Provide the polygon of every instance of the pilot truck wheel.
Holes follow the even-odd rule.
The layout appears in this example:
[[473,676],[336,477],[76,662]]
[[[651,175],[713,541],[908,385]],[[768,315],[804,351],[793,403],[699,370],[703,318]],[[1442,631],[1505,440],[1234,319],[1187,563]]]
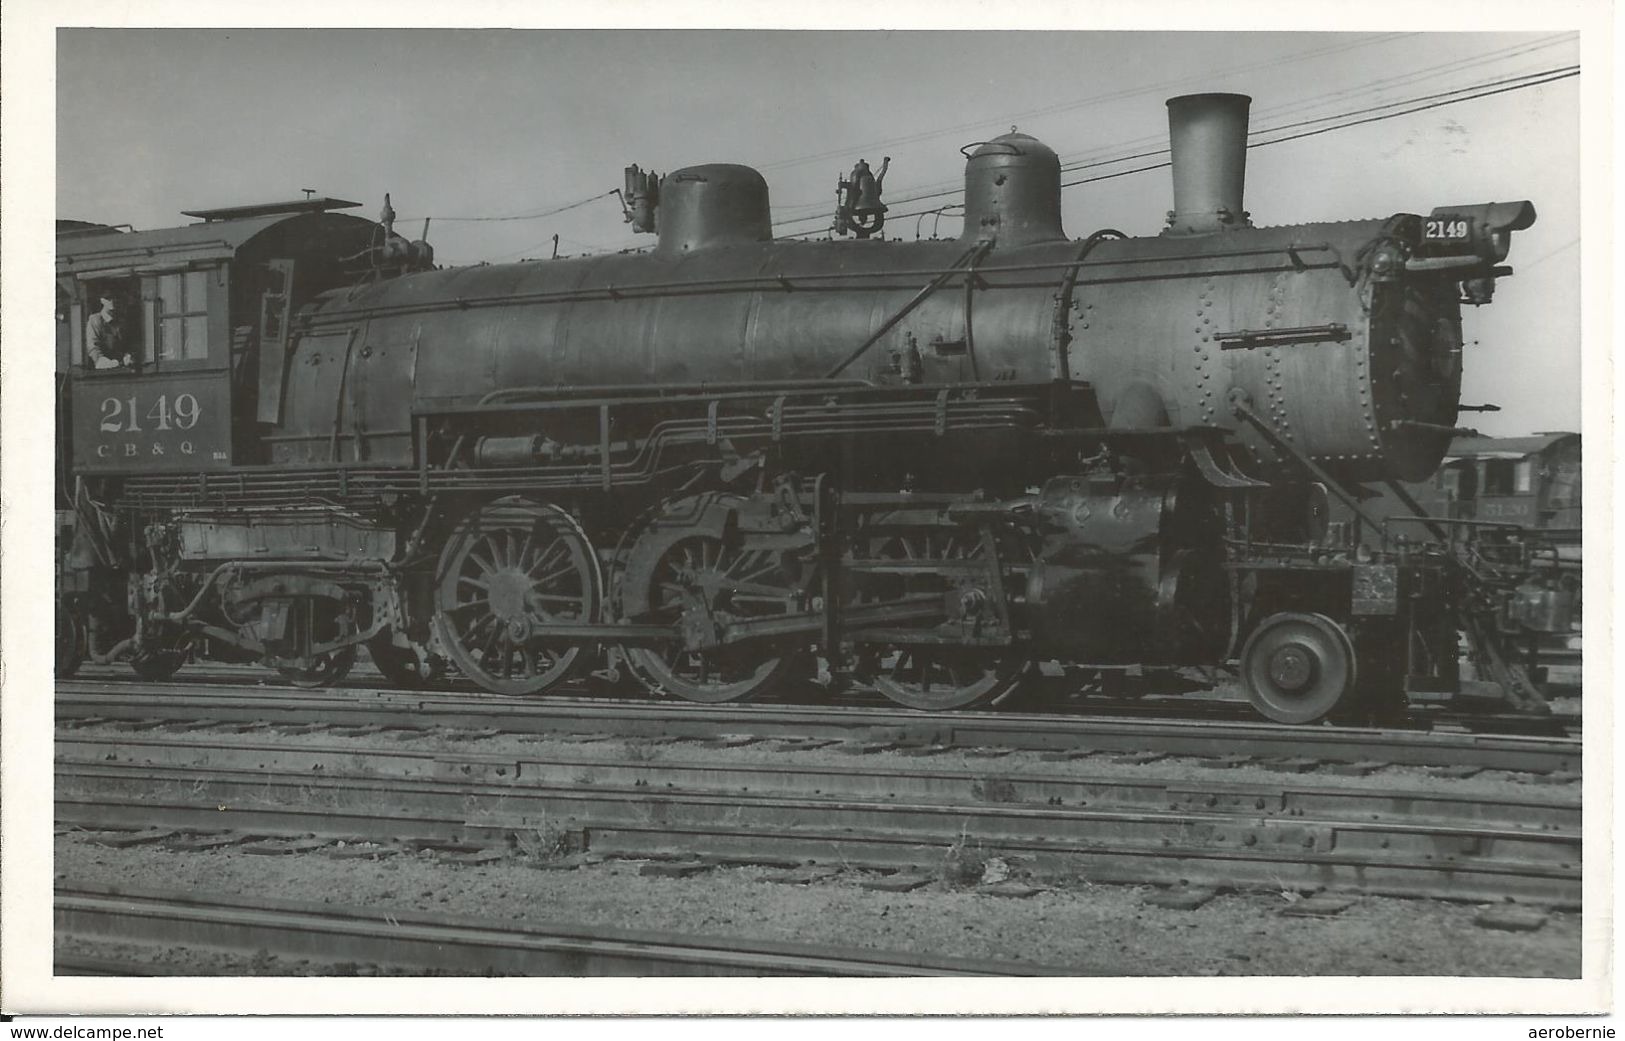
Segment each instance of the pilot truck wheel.
[[1277,722],[1292,724],[1314,723],[1327,717],[1354,691],[1356,683],[1356,661],[1352,642],[1342,627],[1323,614],[1284,612],[1265,618],[1245,643],[1241,656],[1241,676],[1251,703],[1261,714]]

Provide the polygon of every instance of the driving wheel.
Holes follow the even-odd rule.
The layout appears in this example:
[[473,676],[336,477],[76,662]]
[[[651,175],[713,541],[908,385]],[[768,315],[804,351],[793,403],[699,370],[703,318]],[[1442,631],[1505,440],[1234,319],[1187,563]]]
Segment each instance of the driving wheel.
[[[946,645],[901,643],[872,647],[860,656],[858,675],[889,700],[922,711],[944,711],[1001,703],[1018,691],[1031,663],[1025,653],[1003,649]],[[873,541],[868,549],[872,558],[910,565],[929,564],[934,561],[950,566],[985,559],[982,538],[954,531],[902,533]],[[876,576],[859,588],[856,601],[899,599],[912,595],[946,595],[951,580],[929,570]],[[1006,548],[1012,554],[1023,552],[1019,545]],[[967,587],[974,592],[979,583]]]
[[603,581],[595,552],[582,528],[563,509],[511,496],[485,505],[463,518],[448,541],[439,562],[434,625],[447,654],[462,673],[487,690],[506,695],[526,696],[544,694],[572,677],[585,656],[581,644],[543,631],[548,625],[589,624],[598,618]]
[[779,549],[752,549],[747,538],[723,538],[720,525],[710,524],[711,510],[727,510],[730,500],[727,496],[696,512],[689,499],[666,506],[665,518],[684,517],[685,525],[653,526],[633,545],[620,586],[622,616],[643,624],[670,624],[674,639],[662,647],[625,647],[624,656],[635,677],[649,690],[699,702],[718,703],[747,699],[781,681],[799,656],[779,642],[763,638],[689,651],[683,636],[690,632],[710,634],[716,626],[761,620],[798,611],[802,596]]

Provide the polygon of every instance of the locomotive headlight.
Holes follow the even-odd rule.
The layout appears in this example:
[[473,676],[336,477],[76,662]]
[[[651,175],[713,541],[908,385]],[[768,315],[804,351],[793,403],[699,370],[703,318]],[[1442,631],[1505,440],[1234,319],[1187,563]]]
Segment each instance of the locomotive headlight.
[[1392,278],[1401,267],[1402,262],[1396,251],[1390,247],[1384,247],[1375,254],[1372,261],[1372,273],[1379,278]]

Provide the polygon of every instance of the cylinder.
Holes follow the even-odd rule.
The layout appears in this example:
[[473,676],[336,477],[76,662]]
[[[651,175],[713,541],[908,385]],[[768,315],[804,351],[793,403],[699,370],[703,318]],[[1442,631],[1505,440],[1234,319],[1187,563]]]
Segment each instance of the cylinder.
[[1055,477],[1046,482],[1032,510],[1045,536],[1039,555],[1028,571],[1026,603],[1036,644],[1045,651],[1100,665],[1140,663],[1177,664],[1206,660],[1221,652],[1228,611],[1228,578],[1222,567],[1221,526],[1211,497],[1199,480],[1158,474],[1121,478],[1105,475]]
[[1181,96],[1168,100],[1174,205],[1165,235],[1204,235],[1224,230],[1250,226],[1244,206],[1244,185],[1250,96],[1236,94],[1210,93]]

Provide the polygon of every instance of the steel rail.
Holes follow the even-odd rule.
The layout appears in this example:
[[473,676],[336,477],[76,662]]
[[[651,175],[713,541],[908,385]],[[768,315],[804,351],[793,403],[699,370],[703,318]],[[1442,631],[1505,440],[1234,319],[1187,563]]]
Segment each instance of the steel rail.
[[963,748],[989,746],[1026,750],[1151,751],[1194,756],[1308,757],[1341,762],[1379,761],[1401,765],[1438,766],[1464,765],[1537,773],[1580,770],[1583,746],[1577,739],[1210,721],[1131,720],[1048,713],[1026,714],[968,711],[937,713],[871,707],[820,708],[772,705],[709,705],[663,701],[613,701],[586,698],[510,699],[494,695],[378,690],[296,694],[268,688],[246,693],[240,685],[169,681],[167,685],[70,680],[57,683],[56,712],[59,721],[92,717],[126,720],[161,718],[452,728],[496,728],[515,734],[605,733],[627,736],[713,737],[719,734],[745,734],[763,737],[876,738]]
[[[1244,697],[1209,698],[1165,691],[1148,691],[1133,695],[1098,693],[1077,701],[1067,697],[1077,691],[1046,677],[1029,689],[1031,696],[999,705],[1002,714],[1047,714],[1122,722],[1132,719],[1187,721],[1207,720],[1265,725]],[[450,699],[492,698],[510,705],[512,699],[483,692],[471,682],[452,676],[443,677],[430,688],[396,688],[364,662],[339,686],[324,688],[294,688],[260,666],[210,661],[192,665],[165,683],[165,690],[178,691],[201,686],[277,694],[308,694],[328,698],[438,696]],[[1560,729],[1552,721],[1503,712],[1463,710],[1452,712],[1438,706],[1426,706],[1412,724],[1387,729],[1414,733],[1504,735],[1543,739],[1580,736],[1580,716],[1562,715]],[[829,693],[819,702],[811,688],[798,692],[787,687],[782,698],[766,693],[749,706],[798,706],[819,709],[846,707],[899,711],[879,693],[861,684]],[[103,665],[88,662],[66,683],[83,684],[86,690],[138,690],[141,686],[125,664]],[[595,704],[648,704],[650,699],[637,693],[594,692],[590,683],[575,679],[546,696],[550,705],[582,700]],[[906,564],[879,562],[874,566],[906,568]],[[1535,732],[1519,728],[1535,723]]]
[[252,955],[263,951],[330,962],[358,962],[414,970],[490,976],[999,976],[1064,975],[1063,969],[1016,962],[946,958],[904,953],[561,923],[526,924],[447,914],[141,889],[59,886],[53,899],[56,936],[130,943],[181,945]]
[[52,974],[56,976],[89,977],[130,977],[196,975],[194,971],[182,969],[131,957],[114,957],[62,952],[59,943],[53,952]]
[[55,739],[57,764],[122,764],[174,770],[196,767],[271,770],[332,778],[343,775],[478,781],[526,786],[562,786],[587,783],[625,790],[792,794],[978,804],[1137,808],[1294,819],[1388,819],[1578,832],[1583,822],[1578,798],[1486,795],[1429,790],[1359,787],[1322,782],[1262,783],[1090,774],[1082,763],[1059,774],[923,767],[808,766],[776,763],[704,762],[573,755],[485,754],[374,747],[358,750],[352,743],[283,743],[211,737],[202,741],[146,736],[93,737],[70,733]]
[[323,777],[312,772],[198,768],[169,770],[115,764],[57,764],[55,815],[61,824],[100,829],[157,828],[216,830],[482,848],[517,848],[527,836],[567,821],[579,846],[599,853],[805,859],[905,868],[941,862],[949,847],[972,840],[991,853],[1032,860],[1046,874],[1135,883],[1198,879],[1215,884],[1279,884],[1283,880],[1350,887],[1379,894],[1482,901],[1511,897],[1574,907],[1580,901],[1580,837],[1577,833],[1487,826],[1292,817],[1255,819],[1228,813],[993,804],[966,805],[786,795],[619,788],[594,784],[521,786],[414,778]]

